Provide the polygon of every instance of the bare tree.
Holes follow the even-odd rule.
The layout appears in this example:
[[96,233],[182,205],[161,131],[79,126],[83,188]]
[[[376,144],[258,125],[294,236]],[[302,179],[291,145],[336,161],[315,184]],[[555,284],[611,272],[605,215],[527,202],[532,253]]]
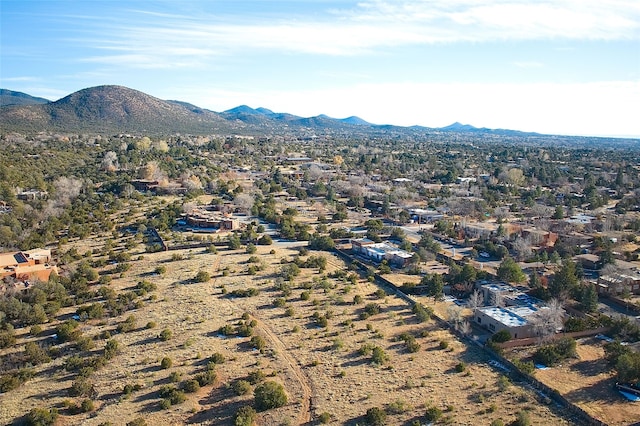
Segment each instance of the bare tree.
[[54,202],[59,206],[65,206],[70,204],[80,193],[83,185],[81,180],[71,177],[63,177],[58,178],[54,183],[55,191],[55,195]]
[[512,246],[517,255],[517,260],[521,261],[531,256],[532,252],[531,244],[531,240],[527,237],[528,238],[517,237],[515,241],[513,242]]
[[245,213],[249,212],[253,206],[254,202],[254,197],[247,193],[239,193],[234,199],[234,203],[238,209]]
[[191,202],[183,204],[182,208],[183,212],[187,214],[191,214],[193,211],[193,210],[197,208],[197,203],[195,202]]
[[325,173],[318,165],[314,164],[313,164],[308,168],[308,173],[309,177],[312,182],[315,182],[322,179],[324,177]]
[[509,208],[507,207],[501,206],[503,207],[496,207],[494,210],[494,215],[498,221],[503,221],[508,217],[509,213]]
[[470,322],[466,320],[463,321],[456,325],[456,329],[462,334],[466,336],[472,333],[470,332],[472,331]]
[[456,305],[450,305],[447,309],[447,316],[449,320],[449,322],[457,326],[460,323],[464,320],[463,312],[463,308],[460,307]]
[[554,211],[554,209],[548,206],[538,203],[537,203],[532,206],[530,210],[531,214],[537,217],[544,218],[549,218],[553,215]]
[[467,306],[471,309],[473,310],[476,308],[483,306],[484,302],[484,297],[483,293],[479,290],[475,290],[470,296],[467,302]]
[[112,172],[118,170],[120,166],[119,165],[117,154],[113,151],[106,152],[101,164],[101,169]]
[[556,299],[551,299],[546,306],[539,309],[534,314],[530,316],[530,321],[533,326],[536,333],[540,338],[543,341],[547,339],[554,334],[555,334],[558,329],[562,327],[563,323],[564,312],[560,301]]

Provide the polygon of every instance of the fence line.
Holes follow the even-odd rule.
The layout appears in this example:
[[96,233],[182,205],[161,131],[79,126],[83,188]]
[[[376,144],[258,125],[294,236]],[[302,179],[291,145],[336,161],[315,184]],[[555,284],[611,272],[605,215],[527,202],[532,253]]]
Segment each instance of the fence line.
[[[556,390],[551,388],[538,380],[534,377],[522,372],[510,361],[490,348],[485,345],[480,347],[489,355],[503,364],[509,371],[511,377],[530,386],[541,396],[556,403],[571,413],[575,420],[579,421],[579,424],[587,426],[607,426],[607,424],[595,418],[578,406],[569,401]],[[395,285],[380,275],[374,272],[374,282],[409,303],[411,307],[419,302],[404,293]],[[430,315],[441,325],[447,328],[462,340],[470,344],[477,343],[460,332],[447,321],[439,316],[434,311]],[[347,253],[336,248],[334,252],[347,262],[354,264],[363,272],[369,272],[369,268],[364,264]],[[585,332],[576,332],[564,334],[579,334]],[[600,329],[606,332],[609,329]],[[587,333],[591,332],[596,330],[588,330]]]

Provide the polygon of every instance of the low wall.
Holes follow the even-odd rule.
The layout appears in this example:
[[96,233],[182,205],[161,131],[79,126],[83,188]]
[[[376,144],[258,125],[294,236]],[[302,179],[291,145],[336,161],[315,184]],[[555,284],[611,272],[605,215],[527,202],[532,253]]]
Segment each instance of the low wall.
[[[603,327],[601,328],[593,329],[575,332],[563,333],[559,333],[548,337],[548,341],[552,341],[564,337],[578,338],[592,336],[599,334],[605,334],[610,331],[610,327]],[[531,346],[539,343],[541,341],[537,336],[532,338],[520,339],[515,339],[500,343],[496,343],[497,346],[504,349],[522,346]]]

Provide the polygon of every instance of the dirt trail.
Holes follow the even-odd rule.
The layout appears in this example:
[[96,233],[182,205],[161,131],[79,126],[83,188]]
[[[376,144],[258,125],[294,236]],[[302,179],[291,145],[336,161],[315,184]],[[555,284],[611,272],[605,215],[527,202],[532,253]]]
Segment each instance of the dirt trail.
[[262,320],[253,313],[251,313],[251,317],[257,322],[257,326],[271,342],[279,354],[281,354],[287,364],[299,383],[302,391],[301,408],[298,424],[303,425],[309,423],[311,420],[311,402],[312,390],[307,377],[295,359],[289,354],[287,349],[280,339]]

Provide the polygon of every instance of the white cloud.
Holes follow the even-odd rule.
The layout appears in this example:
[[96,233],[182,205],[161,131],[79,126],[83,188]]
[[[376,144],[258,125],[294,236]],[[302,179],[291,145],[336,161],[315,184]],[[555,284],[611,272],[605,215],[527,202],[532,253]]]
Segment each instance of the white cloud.
[[[327,55],[352,55],[372,52],[380,48],[414,45],[465,42],[486,42],[510,40],[624,40],[640,38],[640,2],[624,0],[603,1],[599,0],[504,0],[499,2],[484,0],[410,0],[406,1],[367,1],[346,9],[328,11],[324,14],[292,17],[282,14],[267,21],[263,16],[253,16],[249,13],[221,18],[214,16],[182,16],[133,11],[131,23],[116,24],[96,41],[89,42],[96,48],[126,52],[134,51],[155,65],[178,57],[178,63],[192,64],[201,62],[202,58],[249,51],[256,49]],[[133,61],[132,66],[144,66],[144,61]],[[183,59],[191,56],[192,62]]]

